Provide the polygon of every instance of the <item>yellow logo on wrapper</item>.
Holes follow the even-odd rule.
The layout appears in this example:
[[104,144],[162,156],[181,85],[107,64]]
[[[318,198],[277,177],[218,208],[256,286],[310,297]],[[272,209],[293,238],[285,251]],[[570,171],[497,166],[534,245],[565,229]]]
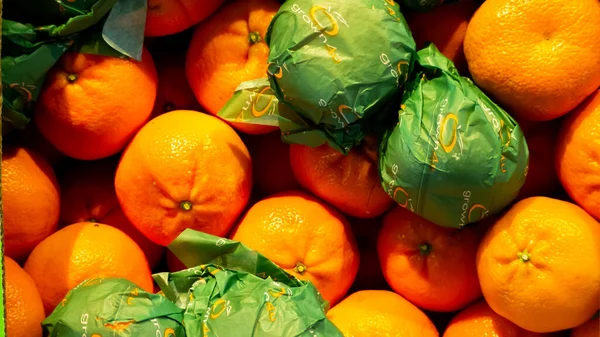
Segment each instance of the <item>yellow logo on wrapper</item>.
[[[439,142],[445,152],[447,153],[451,152],[456,144],[457,140],[457,136],[458,118],[455,114],[449,112],[444,118],[441,124],[439,138]],[[445,132],[447,129],[449,124],[452,131],[449,133],[451,134],[450,139],[444,139]],[[451,122],[454,121],[454,123]]]
[[264,115],[267,111],[271,110],[273,104],[274,98],[272,95],[270,98],[267,104],[264,108],[260,109],[257,109],[257,107],[258,103],[265,93],[266,91],[270,89],[269,87],[265,87],[258,93],[252,105],[252,112],[253,116],[258,117],[260,117]]

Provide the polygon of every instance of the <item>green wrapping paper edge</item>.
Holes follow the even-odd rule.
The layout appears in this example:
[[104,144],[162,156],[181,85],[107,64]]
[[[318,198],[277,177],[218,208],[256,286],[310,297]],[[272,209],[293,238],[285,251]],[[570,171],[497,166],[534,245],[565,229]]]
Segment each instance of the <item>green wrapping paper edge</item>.
[[504,110],[493,102],[467,78],[460,76],[451,62],[431,44],[418,52],[416,70],[407,86],[399,114],[398,123],[387,131],[380,145],[380,174],[383,188],[400,205],[440,226],[458,228],[498,212],[511,203],[524,183],[527,171],[529,154],[526,142],[520,127]]
[[238,242],[187,229],[169,245],[169,249],[189,268],[180,272],[155,274],[154,278],[166,297],[185,310],[184,321],[187,336],[211,336],[262,337],[296,336],[343,337],[339,330],[325,317],[328,305],[310,282],[302,281],[289,274],[259,253],[250,249]]
[[218,114],[223,118],[231,122],[278,126],[282,132],[282,138],[285,142],[316,146],[326,143],[343,153],[347,153],[398,107],[401,94],[401,87],[407,78],[412,66],[416,47],[410,31],[398,5],[392,1],[364,0],[326,0],[318,3],[313,0],[286,1],[270,24],[265,40],[270,47],[269,64],[265,78],[242,83],[236,90],[233,97]]
[[98,0],[94,2],[90,1],[60,2],[39,1],[37,6],[30,1],[26,1],[27,13],[43,17],[44,13],[37,13],[36,10],[55,14],[62,23],[39,26],[6,19],[2,21],[3,49],[2,61],[3,105],[3,133],[11,128],[22,129],[29,123],[46,74],[67,50],[73,47],[82,52],[113,56],[126,56],[139,60],[142,52],[146,12],[146,0]]

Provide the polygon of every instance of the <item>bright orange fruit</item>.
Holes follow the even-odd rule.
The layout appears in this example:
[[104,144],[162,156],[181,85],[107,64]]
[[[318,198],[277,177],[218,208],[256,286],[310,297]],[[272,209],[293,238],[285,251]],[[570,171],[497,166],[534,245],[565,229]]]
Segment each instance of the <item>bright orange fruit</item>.
[[42,328],[41,324],[45,317],[44,309],[39,292],[32,278],[13,260],[8,257],[4,257],[5,286],[6,330],[8,337],[38,337],[42,336]]
[[145,32],[145,36],[160,36],[171,35],[185,30],[195,25],[204,20],[214,13],[226,0],[148,0]]

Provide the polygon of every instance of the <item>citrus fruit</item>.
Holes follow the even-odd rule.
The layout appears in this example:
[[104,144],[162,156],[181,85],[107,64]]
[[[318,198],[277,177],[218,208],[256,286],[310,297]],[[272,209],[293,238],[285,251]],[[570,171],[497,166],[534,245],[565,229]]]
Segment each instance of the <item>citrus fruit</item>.
[[246,135],[244,139],[250,153],[252,159],[254,184],[256,191],[261,195],[265,196],[281,192],[300,189],[300,186],[295,177],[290,162],[290,145],[282,142],[280,132],[271,132],[263,135]]
[[[267,29],[272,19],[280,7],[280,2],[273,0],[238,0],[229,2],[210,18],[197,26],[187,53],[186,70],[188,81],[199,103],[212,114],[216,115],[233,95],[234,91],[242,82],[260,78],[266,78],[267,64],[269,49],[264,40]],[[237,123],[233,123],[235,128],[245,133],[256,134],[266,133],[277,129],[270,126]]]
[[25,258],[37,244],[56,230],[59,218],[60,202],[59,189],[54,172],[50,165],[42,156],[31,150],[21,147],[3,147],[2,152],[2,204],[4,221],[3,229],[5,244],[5,254],[10,257],[19,261]]
[[599,309],[600,287],[600,224],[577,205],[567,202],[544,197],[531,197],[518,202],[499,218],[483,238],[477,253],[477,269],[483,294],[487,302],[495,312],[524,329],[535,332],[552,332],[572,328],[583,323]]
[[295,176],[303,187],[337,208],[346,214],[361,218],[369,218],[381,215],[392,206],[394,200],[388,196],[381,186],[378,170],[377,147],[377,140],[368,136],[360,146],[353,148],[346,156],[326,144],[315,148],[297,144],[292,144],[290,148],[290,160]]
[[95,277],[119,277],[127,279],[147,291],[153,291],[153,281],[148,263],[143,253],[137,244],[120,230],[108,225],[84,222],[70,225],[61,229],[41,242],[32,252],[25,264],[24,269],[31,276],[40,292],[46,313],[49,314],[61,301],[68,291],[87,279]]
[[166,246],[184,230],[190,228],[219,236],[225,236],[244,209],[249,199],[252,187],[252,175],[251,160],[247,149],[240,138],[232,128],[218,118],[194,111],[179,110],[164,114],[153,119],[140,130],[124,152],[116,172],[115,183],[116,193],[123,211],[132,224],[149,239],[158,244]]
[[344,336],[353,337],[392,336],[404,336],[435,337],[439,335],[433,323],[421,310],[399,295],[393,292],[382,290],[364,290],[352,294],[331,309],[327,314],[328,318],[338,327]]
[[444,332],[443,337],[480,337],[484,336],[505,337],[541,337],[546,335],[525,330],[519,327],[508,320],[500,316],[493,311],[485,301],[480,301],[471,305],[460,312],[453,318]]
[[61,205],[60,222],[65,225],[81,222],[91,222],[105,224],[119,229],[133,239],[144,252],[151,267],[155,267],[160,261],[164,253],[164,248],[152,242],[135,228],[123,213],[116,196],[114,185],[114,177],[117,163],[112,159],[78,163],[69,167],[63,174],[61,182]]
[[600,90],[596,90],[591,96],[566,118],[560,131],[556,154],[556,168],[559,179],[571,198],[595,218],[600,220],[600,168],[598,164],[600,153],[600,135],[597,128],[600,123]]
[[469,23],[464,42],[464,50],[470,72],[476,84],[484,90],[490,93],[497,102],[510,112],[523,119],[536,120],[550,120],[565,114],[574,108],[600,86],[600,12],[600,2],[596,0],[532,0],[528,1],[516,0],[486,0],[476,12]]
[[42,329],[41,324],[45,317],[43,304],[38,290],[34,282],[28,274],[13,260],[8,257],[4,257],[5,287],[6,328],[9,337],[38,337],[42,336]]
[[383,227],[379,234],[378,251],[383,273],[392,289],[419,307],[433,311],[454,311],[464,307],[481,296],[481,290],[478,282],[475,257],[481,236],[471,227],[455,229],[438,226],[399,206],[384,217]]
[[452,61],[461,74],[467,73],[467,66],[463,48],[463,43],[469,21],[478,6],[475,0],[465,0],[460,2],[445,4],[427,12],[420,12],[412,11],[406,13],[406,18],[416,44],[417,50],[424,48],[428,42],[432,43],[448,58]]
[[570,337],[595,337],[600,336],[600,320],[597,316],[596,318],[588,320],[587,322],[581,325],[576,327],[572,330],[571,329]]
[[270,196],[254,204],[247,212],[233,232],[232,239],[238,241],[259,252],[290,273],[301,279],[311,280],[324,299],[333,304],[341,300],[354,281],[359,265],[359,253],[348,223],[343,215],[315,198],[302,192],[292,191]]
[[37,102],[34,121],[42,134],[60,151],[70,157],[85,160],[92,160],[107,157],[117,153],[123,149],[134,134],[149,118],[154,104],[157,87],[157,78],[155,66],[149,52],[144,49],[141,62],[105,56],[67,52],[47,75],[44,87]]
[[148,0],[145,32],[145,36],[162,36],[174,34],[185,30],[197,24],[207,18],[219,8],[224,2],[224,0]]

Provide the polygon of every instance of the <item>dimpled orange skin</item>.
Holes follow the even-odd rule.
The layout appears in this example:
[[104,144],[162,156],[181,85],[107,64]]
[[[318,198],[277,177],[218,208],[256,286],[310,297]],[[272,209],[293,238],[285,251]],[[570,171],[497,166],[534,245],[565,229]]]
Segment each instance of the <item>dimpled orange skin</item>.
[[600,168],[598,164],[600,156],[600,89],[596,91],[574,111],[567,116],[560,131],[556,155],[556,167],[559,178],[570,197],[595,218],[600,220]]
[[379,216],[392,207],[394,200],[388,196],[381,186],[378,170],[377,157],[377,146],[376,141],[367,138],[360,147],[353,148],[346,156],[326,144],[315,148],[303,145],[294,144],[290,145],[290,162],[296,178],[302,186],[348,215],[361,218],[370,218]]
[[141,126],[148,120],[153,109],[157,88],[157,76],[154,63],[149,52],[144,48],[141,62],[103,56],[69,52],[62,57],[57,65],[48,74],[36,108],[34,121],[42,134],[60,151],[68,156],[83,160],[94,160],[110,156],[122,150]]
[[351,294],[327,313],[327,317],[335,324],[345,337],[384,337],[391,336],[414,337],[435,337],[439,335],[433,323],[421,310],[399,295],[393,292],[382,290],[365,290]]
[[528,1],[516,0],[486,0],[471,18],[463,45],[469,69],[476,84],[492,95],[496,102],[515,115],[523,119],[538,120],[550,120],[565,114],[574,108],[586,97],[600,86],[600,2],[596,0],[532,0]]
[[145,36],[162,36],[175,34],[183,31],[195,25],[204,20],[214,13],[226,0],[148,0],[145,32]]
[[154,118],[140,130],[123,154],[116,173],[115,182],[116,193],[124,213],[138,230],[155,243],[166,246],[184,230],[190,228],[219,236],[225,236],[244,209],[250,197],[252,186],[252,165],[248,150],[236,132],[224,122],[213,116],[193,111],[180,110],[170,112]]
[[117,162],[110,160],[105,160],[89,162],[83,162],[70,166],[64,173],[61,182],[61,201],[60,224],[65,225],[81,222],[94,222],[109,225],[121,230],[137,243],[144,252],[151,267],[155,267],[160,261],[163,256],[165,248],[149,240],[131,224],[121,209],[114,188],[114,177]]
[[475,261],[475,256],[481,236],[473,229],[468,227],[458,230],[438,226],[401,207],[397,207],[385,216],[378,240],[378,253],[383,272],[392,289],[416,305],[427,310],[448,312],[460,309],[481,296]]
[[[267,65],[269,49],[264,40],[268,26],[281,5],[277,0],[236,0],[228,3],[210,18],[197,26],[187,53],[186,70],[188,81],[199,103],[212,114],[216,115],[232,96],[235,90],[242,82],[260,78],[266,78]],[[249,134],[264,134],[277,129],[271,126],[235,123],[231,123],[236,129]],[[258,33],[261,41],[250,44],[250,33]]]
[[306,193],[293,191],[276,194],[260,201],[251,207],[232,233],[232,239],[241,242],[251,248],[258,251],[287,271],[301,279],[311,280],[324,299],[333,305],[342,299],[354,281],[359,267],[359,252],[348,222],[342,214]]
[[552,332],[572,328],[585,322],[599,309],[600,287],[600,224],[582,209],[576,205],[568,202],[542,197],[532,197],[518,202],[503,215],[496,222],[486,234],[480,245],[477,255],[477,266],[479,279],[485,299],[494,311],[524,329],[536,332]]
[[596,337],[600,336],[600,319],[598,317],[589,320],[585,323],[572,329],[569,336],[572,337]]
[[46,314],[50,314],[53,310],[62,300],[69,290],[73,288],[86,279],[94,277],[121,277],[127,279],[147,291],[153,291],[153,280],[148,262],[144,254],[137,244],[120,230],[108,225],[84,222],[70,225],[58,231],[41,242],[32,252],[25,264],[24,269],[32,278],[40,291]]
[[442,337],[538,337],[549,336],[552,334],[543,334],[527,331],[517,326],[508,320],[500,316],[493,311],[485,301],[480,301],[464,309],[455,316],[449,324]]
[[42,156],[31,150],[20,147],[5,147],[2,150],[2,204],[4,220],[3,226],[5,245],[5,254],[18,261],[24,260],[37,244],[56,230],[59,218],[60,202],[60,193],[54,172],[50,165]]
[[6,322],[7,333],[9,337],[38,337],[42,336],[42,329],[41,324],[45,317],[44,309],[39,292],[34,282],[28,274],[13,260],[4,256],[5,286],[5,294]]

